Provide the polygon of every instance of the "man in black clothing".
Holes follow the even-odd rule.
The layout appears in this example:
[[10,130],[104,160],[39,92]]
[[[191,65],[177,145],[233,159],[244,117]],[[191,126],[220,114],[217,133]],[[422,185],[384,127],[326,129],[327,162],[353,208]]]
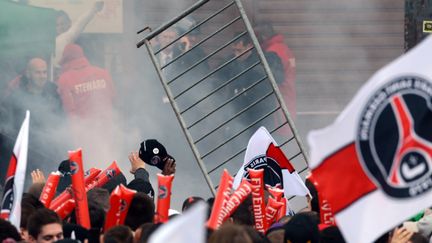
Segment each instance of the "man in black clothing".
[[[47,133],[56,131],[57,133],[62,124],[62,119],[63,115],[61,102],[57,90],[57,86],[52,82],[48,81],[47,64],[42,58],[32,58],[28,63],[25,72],[10,82],[9,86],[3,94],[0,100],[1,111],[0,118],[0,132],[3,139],[0,139],[2,150],[11,152],[17,135],[25,116],[25,111],[30,110],[30,116],[29,155],[28,172],[35,168],[42,168],[45,162],[59,161],[52,157],[56,152],[65,153],[58,145],[58,137],[49,136]],[[1,161],[1,164],[8,164],[8,161]],[[0,171],[0,179],[5,175]],[[11,158],[7,156],[2,158],[4,160]]]
[[[263,65],[256,65],[260,60],[258,55],[249,36],[244,34],[233,43],[232,48],[232,55],[228,56],[219,66],[223,65],[227,62],[232,61],[224,67],[218,72],[220,81],[219,84],[224,83],[245,71],[246,72],[234,79],[225,89],[222,93],[227,95],[223,98],[226,100],[236,97],[230,102],[232,111],[230,117],[241,111],[253,103],[259,102],[246,110],[243,114],[236,118],[237,124],[241,124],[243,128],[252,124],[259,119],[276,106],[274,97],[268,97],[258,102],[262,98],[267,94],[271,92],[272,88],[269,81],[265,79],[266,75]],[[268,62],[277,83],[283,82],[284,76],[281,59],[276,54],[269,52],[264,52],[265,57]],[[235,124],[229,124],[229,130],[233,133],[240,129]],[[251,134],[246,134],[245,138],[248,140]],[[233,36],[238,36],[242,33],[238,33]]]

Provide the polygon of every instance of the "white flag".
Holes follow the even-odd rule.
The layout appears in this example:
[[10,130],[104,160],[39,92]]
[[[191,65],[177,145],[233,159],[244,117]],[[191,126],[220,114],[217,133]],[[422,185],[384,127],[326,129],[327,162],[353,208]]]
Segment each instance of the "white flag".
[[198,202],[189,209],[182,215],[177,216],[166,223],[160,227],[150,236],[149,243],[164,243],[168,242],[173,243],[206,243],[206,228],[205,223],[207,216],[207,204],[204,202]]
[[276,142],[265,127],[260,127],[251,137],[248,143],[243,164],[237,173],[233,184],[233,188],[238,188],[242,178],[248,178],[248,174],[247,169],[264,169],[264,183],[271,186],[276,186],[283,187],[285,198],[296,195],[301,196],[305,196],[309,194],[309,191],[300,177],[297,172],[286,157],[281,149],[278,147]]
[[25,176],[27,163],[28,143],[30,112],[26,111],[26,116],[18,134],[16,142],[14,146],[12,157],[10,161],[9,166],[6,177],[6,181],[2,200],[1,209],[1,218],[7,219],[18,229],[20,228],[21,212],[21,201],[24,188]]
[[371,242],[421,210],[432,205],[432,61],[432,37],[428,37],[415,48],[383,68],[370,78],[332,125],[321,130],[310,132],[308,139],[311,150],[311,160],[309,165],[312,170],[312,174],[318,183],[318,189],[330,203],[337,223],[348,242]]

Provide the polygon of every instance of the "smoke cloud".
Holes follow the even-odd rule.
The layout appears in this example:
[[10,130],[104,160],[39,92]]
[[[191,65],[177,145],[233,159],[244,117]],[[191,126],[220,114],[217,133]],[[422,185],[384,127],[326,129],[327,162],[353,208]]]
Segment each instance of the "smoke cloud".
[[[152,63],[144,46],[137,50],[135,45],[147,32],[137,35],[136,31],[146,26],[154,28],[166,22],[194,3],[188,0],[144,1],[133,1],[123,0],[123,33],[111,34],[83,34],[76,43],[82,45],[86,55],[93,65],[106,68],[112,75],[116,93],[115,104],[112,108],[114,118],[110,121],[101,119],[81,121],[82,130],[73,130],[65,116],[35,110],[32,114],[31,125],[32,163],[28,168],[41,168],[47,176],[50,171],[56,170],[59,162],[67,157],[67,151],[82,147],[85,167],[105,168],[116,159],[126,177],[130,180],[128,156],[129,152],[138,150],[140,142],[146,139],[155,138],[167,148],[169,154],[176,158],[177,170],[173,184],[172,207],[179,210],[184,199],[190,196],[200,196],[207,199],[211,194],[202,175],[170,104],[163,101],[165,94]],[[387,46],[387,56],[377,59],[373,53],[383,40],[376,37],[386,31],[387,25],[377,25],[369,32],[363,31],[364,25],[372,25],[380,19],[372,13],[362,17],[360,12],[368,10],[373,13],[386,9],[392,13],[400,13],[401,17],[392,17],[397,21],[403,20],[403,6],[394,6],[393,11],[373,0],[365,1],[326,1],[325,5],[319,1],[297,1],[286,4],[282,0],[280,10],[266,6],[253,7],[255,1],[249,0],[243,2],[249,13],[249,17],[254,21],[268,21],[273,24],[276,30],[287,37],[287,43],[297,56],[297,126],[303,139],[309,130],[329,124],[362,84],[378,67],[402,53],[403,44],[397,52],[398,43]],[[5,117],[0,117],[2,126],[3,142],[11,148],[14,142],[17,123],[7,123]],[[200,21],[213,9],[222,7],[228,1],[211,1],[199,12],[195,13],[193,17]],[[14,73],[1,78],[2,88],[16,74],[21,73],[22,68],[13,67],[15,73],[2,61],[1,67],[10,73]],[[153,187],[157,187],[156,174],[160,170],[147,165]],[[290,31],[298,27],[295,23],[304,23],[303,27],[310,30],[303,33]],[[294,202],[294,209],[301,209],[304,205],[304,201]],[[345,60],[344,71],[333,63],[340,63],[341,59]],[[230,165],[230,170],[235,171],[243,161],[239,157],[238,166]],[[233,18],[232,12],[228,11],[220,18]],[[33,123],[33,119],[42,124],[43,129],[39,130]],[[213,29],[209,26],[202,29],[202,33],[209,33]],[[328,60],[320,59],[323,52],[329,54]],[[209,62],[213,65],[218,62],[220,57],[216,57]],[[223,35],[233,36],[233,30],[227,30]],[[352,12],[352,17],[340,14],[345,11]],[[403,38],[403,26],[398,22],[401,26],[399,38]],[[335,74],[339,76],[337,81],[329,81]],[[338,51],[341,47],[345,47],[346,53]],[[200,97],[198,93],[190,99],[196,99]],[[290,22],[297,27],[288,28]],[[370,21],[366,21],[366,16],[372,16]],[[294,161],[300,165],[305,161]],[[212,179],[218,181],[219,174]],[[17,105],[27,104],[24,100]],[[16,127],[7,127],[6,123]],[[303,14],[296,14],[300,9]],[[371,32],[377,35],[372,37]]]

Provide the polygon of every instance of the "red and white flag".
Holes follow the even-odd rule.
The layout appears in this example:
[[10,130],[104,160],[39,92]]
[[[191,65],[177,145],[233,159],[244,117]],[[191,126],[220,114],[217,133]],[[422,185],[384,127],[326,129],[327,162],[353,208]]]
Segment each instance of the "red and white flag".
[[27,162],[29,128],[30,112],[26,110],[26,115],[17,137],[17,139],[13,149],[13,153],[9,163],[4,190],[1,206],[1,212],[0,214],[1,218],[9,220],[18,230],[20,228],[21,212],[21,202],[24,186]]
[[308,137],[311,151],[311,160],[309,165],[318,184],[318,190],[330,203],[337,223],[348,242],[371,242],[419,211],[430,206],[432,201],[432,63],[429,59],[432,55],[432,37],[428,37],[415,48],[383,68],[370,78],[332,125],[320,130],[311,132]]
[[234,181],[233,188],[237,188],[243,177],[250,178],[247,169],[264,169],[264,183],[272,187],[277,186],[283,188],[285,197],[298,195],[299,196],[305,196],[309,194],[309,191],[296,171],[270,134],[264,127],[260,127],[252,136],[249,140],[245,155],[244,162],[242,166],[237,173]]

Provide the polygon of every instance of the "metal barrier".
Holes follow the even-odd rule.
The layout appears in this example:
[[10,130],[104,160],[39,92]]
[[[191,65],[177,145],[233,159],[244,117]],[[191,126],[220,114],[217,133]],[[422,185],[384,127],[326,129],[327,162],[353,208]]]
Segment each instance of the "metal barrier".
[[[184,23],[192,14],[197,13],[210,0],[201,0],[175,18],[154,30],[137,44],[138,48],[145,45],[168,98],[201,170],[212,193],[215,194],[215,186],[213,180],[219,181],[220,170],[227,168],[231,173],[237,171],[242,164],[248,140],[258,127],[265,126],[280,145],[298,171],[303,174],[307,169],[307,156],[278,88],[270,67],[254,33],[240,0],[231,1],[201,20],[184,28]],[[183,41],[199,29],[206,29],[205,34],[200,33],[201,39],[187,47]],[[227,11],[234,12],[235,16],[224,21],[214,21],[221,16],[225,16]]]

